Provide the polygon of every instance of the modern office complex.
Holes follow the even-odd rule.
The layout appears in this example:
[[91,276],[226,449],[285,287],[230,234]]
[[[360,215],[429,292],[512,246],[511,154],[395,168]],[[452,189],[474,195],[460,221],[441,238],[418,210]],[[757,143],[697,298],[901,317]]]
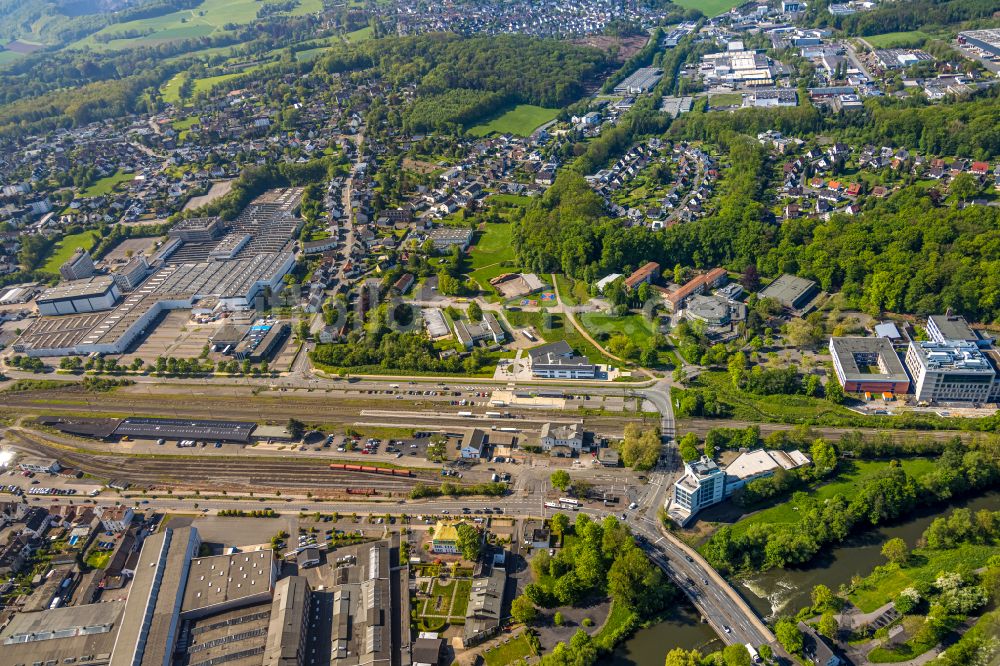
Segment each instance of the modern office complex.
[[981,403],[993,402],[1000,398],[1000,386],[994,366],[976,344],[962,340],[939,342],[911,342],[906,353],[906,366],[913,378],[915,399],[922,402],[962,402]]

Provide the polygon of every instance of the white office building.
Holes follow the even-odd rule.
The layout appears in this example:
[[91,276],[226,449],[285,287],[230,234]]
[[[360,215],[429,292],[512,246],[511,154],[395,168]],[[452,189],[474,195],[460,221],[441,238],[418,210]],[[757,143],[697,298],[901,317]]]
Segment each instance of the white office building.
[[681,515],[685,515],[682,524],[699,511],[722,501],[724,496],[726,473],[710,458],[703,456],[699,461],[685,463],[685,475],[674,484],[673,510],[678,510]]
[[996,401],[1000,392],[1000,384],[997,380],[995,369],[980,349],[974,343],[963,340],[948,340],[941,342],[910,342],[905,361],[914,383],[915,400],[922,402],[959,402],[984,403]]

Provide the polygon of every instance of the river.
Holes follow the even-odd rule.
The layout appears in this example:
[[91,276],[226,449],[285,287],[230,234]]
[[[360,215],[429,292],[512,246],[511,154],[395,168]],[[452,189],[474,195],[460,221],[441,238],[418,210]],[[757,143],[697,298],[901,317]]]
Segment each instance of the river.
[[[793,613],[810,603],[811,589],[818,584],[825,584],[835,592],[855,575],[865,576],[876,566],[886,561],[881,555],[882,544],[888,539],[901,537],[911,549],[934,518],[953,508],[966,507],[974,511],[982,509],[1000,510],[1000,492],[992,492],[977,498],[955,502],[946,509],[935,507],[917,512],[906,521],[858,534],[813,560],[807,567],[771,571],[739,579],[735,584],[744,597],[759,614],[769,620],[784,612]],[[662,666],[667,652],[674,648],[701,649],[704,653],[721,648],[722,644],[708,625],[700,622],[696,611],[686,603],[663,622],[638,632],[600,663],[606,666]]]

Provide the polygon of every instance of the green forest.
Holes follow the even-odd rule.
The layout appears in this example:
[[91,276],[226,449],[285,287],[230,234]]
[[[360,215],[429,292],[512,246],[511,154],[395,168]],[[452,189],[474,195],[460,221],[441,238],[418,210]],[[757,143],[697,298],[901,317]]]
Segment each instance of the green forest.
[[563,107],[583,95],[584,85],[607,66],[605,56],[595,49],[576,46],[566,42],[515,35],[464,38],[444,33],[400,38],[372,40],[356,45],[339,47],[317,62],[317,66],[331,73],[375,69],[394,86],[416,83],[418,87],[418,101],[408,109],[403,119],[404,127],[413,130],[441,129],[451,125],[463,125],[509,105],[530,104],[546,107]]

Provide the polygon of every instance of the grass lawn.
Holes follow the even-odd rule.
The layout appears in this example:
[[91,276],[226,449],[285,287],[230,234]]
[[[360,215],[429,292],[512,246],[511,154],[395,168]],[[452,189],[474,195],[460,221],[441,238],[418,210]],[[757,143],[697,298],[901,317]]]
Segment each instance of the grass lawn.
[[460,579],[455,581],[456,587],[455,595],[451,613],[452,617],[459,618],[463,618],[466,616],[471,592],[472,583],[472,579]]
[[910,47],[922,45],[924,41],[930,38],[930,35],[921,31],[909,31],[905,32],[894,32],[864,37],[862,38],[874,47],[879,48]]
[[198,79],[194,82],[192,94],[196,95],[200,92],[209,92],[215,87],[249,72],[256,68],[247,68],[249,69],[239,72],[226,74]]
[[367,40],[373,38],[373,29],[370,25],[360,29],[346,34],[345,37],[348,42],[355,43]]
[[[606,363],[617,366],[618,362],[607,358],[578,332],[562,313],[552,313],[516,311],[508,311],[504,313],[511,325],[520,328],[527,326],[533,326],[535,331],[547,342],[553,342],[564,340],[577,352],[587,356],[592,363]],[[545,325],[545,318],[549,318],[550,325]]]
[[469,128],[468,132],[474,136],[483,137],[494,133],[501,134],[508,133],[520,136],[530,136],[533,131],[540,126],[554,119],[558,115],[559,110],[530,105],[518,105],[512,109],[488,121]]
[[611,336],[620,333],[626,335],[636,344],[640,346],[646,346],[653,335],[652,324],[639,314],[631,314],[619,317],[607,314],[587,312],[580,315],[578,319],[591,335],[596,338],[598,333],[606,333]]
[[54,246],[50,254],[41,268],[42,272],[57,274],[61,265],[70,259],[77,248],[81,247],[89,251],[97,242],[99,237],[96,231],[90,230],[77,234],[66,236]]
[[625,623],[629,621],[633,613],[626,607],[620,604],[615,604],[612,602],[611,608],[607,618],[604,624],[599,631],[594,636],[595,641],[598,645],[602,645],[611,639]]
[[113,175],[100,179],[79,194],[83,197],[95,197],[109,194],[119,183],[128,182],[135,178],[135,174],[118,171]]
[[512,224],[487,224],[484,231],[476,233],[474,243],[469,252],[473,270],[501,262],[515,259],[511,240]]
[[84,562],[93,569],[102,569],[106,567],[111,558],[112,553],[111,551],[97,550],[91,550]]
[[180,90],[186,78],[186,72],[177,73],[161,87],[160,92],[164,102],[175,105],[180,104]]
[[472,271],[468,274],[472,278],[479,284],[481,289],[491,293],[492,288],[489,282],[494,278],[506,273],[519,272],[519,267],[504,266],[499,263],[494,263]]
[[719,94],[714,94],[709,96],[709,105],[715,107],[738,106],[742,104],[742,94],[738,93],[721,93]]
[[526,634],[523,632],[515,638],[511,639],[504,643],[483,653],[486,666],[506,666],[515,662],[535,655],[535,652],[527,638]]
[[180,132],[189,129],[200,122],[197,116],[192,115],[172,123],[172,128],[176,131]]
[[498,193],[490,195],[489,202],[495,202],[506,203],[524,207],[528,205],[533,199],[533,197],[521,195]]
[[2,50],[0,53],[0,65],[6,64],[17,61],[24,57],[25,54],[13,51],[7,50]]
[[[443,584],[435,580],[432,587],[430,599],[427,600],[424,610],[424,615],[434,615],[447,616],[451,615],[452,596],[455,588],[455,582],[451,582]],[[440,596],[440,604],[438,601]]]
[[694,8],[699,10],[708,17],[713,17],[728,11],[733,8],[743,4],[741,0],[676,0],[675,4],[688,9]]
[[893,599],[904,589],[913,585],[932,582],[940,572],[975,569],[984,566],[989,558],[998,552],[996,546],[977,544],[965,544],[957,548],[941,550],[918,548],[913,551],[910,561],[903,567],[891,563],[877,567],[849,596],[850,600],[864,612],[870,612]]
[[[844,460],[840,464],[847,468],[832,481],[807,494],[808,500],[822,503],[838,494],[851,498],[856,493],[861,482],[889,466],[890,462],[861,461],[849,462]],[[758,512],[733,524],[733,536],[741,535],[752,525],[757,524],[798,523],[803,513],[794,501],[790,500]],[[923,458],[901,460],[901,465],[908,474],[917,477],[921,476],[934,469],[935,461]]]

